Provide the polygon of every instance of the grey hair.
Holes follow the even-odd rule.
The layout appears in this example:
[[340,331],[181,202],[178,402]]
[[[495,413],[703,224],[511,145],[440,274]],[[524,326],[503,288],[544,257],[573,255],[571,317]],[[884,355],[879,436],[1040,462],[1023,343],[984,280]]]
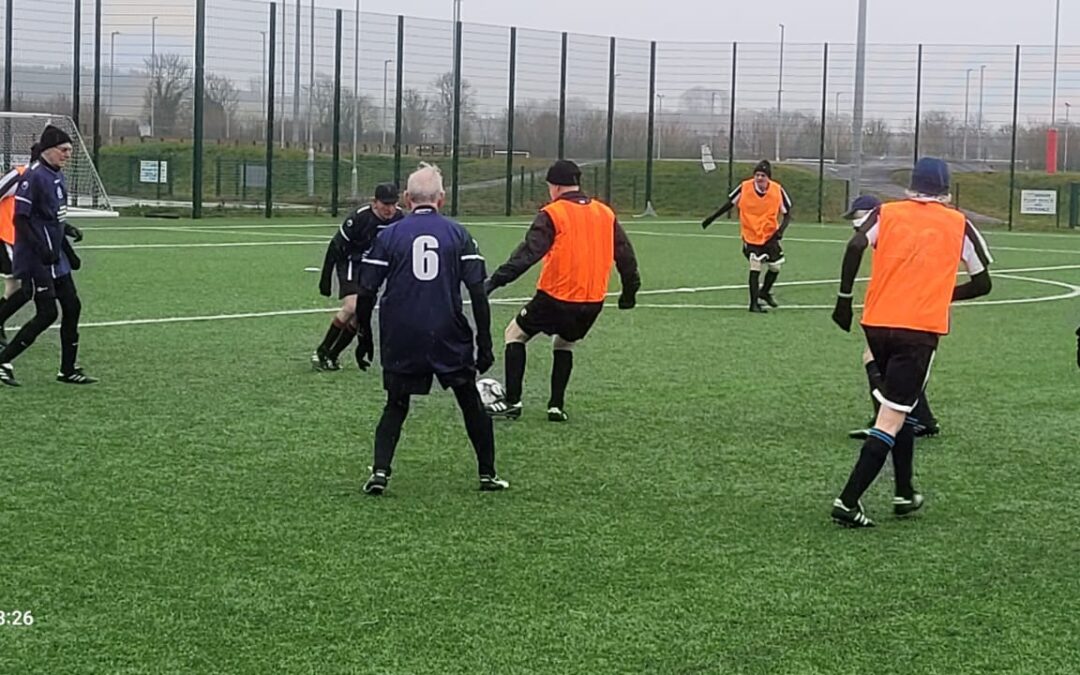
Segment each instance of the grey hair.
[[951,204],[952,200],[952,194],[938,195],[929,195],[920,193],[910,190],[906,190],[905,193],[908,198],[916,201],[933,202],[938,202],[947,205]]
[[445,193],[441,171],[436,165],[421,163],[418,169],[409,176],[407,183],[407,192],[409,200],[415,205],[436,205],[445,197]]

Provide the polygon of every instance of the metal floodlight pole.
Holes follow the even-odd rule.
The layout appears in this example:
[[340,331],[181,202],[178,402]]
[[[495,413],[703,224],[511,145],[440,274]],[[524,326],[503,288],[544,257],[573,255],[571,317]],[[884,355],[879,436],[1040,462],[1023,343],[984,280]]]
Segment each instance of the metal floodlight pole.
[[301,67],[301,32],[302,10],[300,0],[296,0],[295,22],[294,59],[293,92],[292,142],[297,145],[300,141],[300,113]]
[[853,105],[852,141],[852,169],[849,183],[852,195],[860,195],[861,188],[865,85],[867,26],[867,0],[859,0],[855,85]]
[[[92,158],[96,167],[99,163],[99,159],[101,143],[101,97],[102,25],[101,17],[102,13],[102,0],[94,0],[94,55],[93,78],[93,129]],[[96,194],[93,199],[93,206],[98,206],[98,198]]]
[[315,160],[313,119],[314,101],[313,97],[315,85],[315,0],[311,0],[310,13],[309,64],[309,86],[307,108],[307,124],[308,130],[307,139],[308,143],[307,162],[308,197],[315,197]]
[[968,159],[968,141],[970,121],[969,103],[970,101],[970,78],[974,68],[967,68],[966,73],[964,116],[963,131],[962,154],[965,161]]
[[275,108],[274,104],[275,94],[275,68],[277,35],[276,34],[277,5],[273,1],[270,5],[269,20],[269,33],[271,37],[269,47],[269,59],[266,65],[268,72],[268,85],[266,109],[267,109],[265,143],[265,191],[264,195],[265,207],[265,218],[272,218],[273,212],[273,173]]
[[393,59],[385,59],[384,64],[383,93],[382,114],[382,145],[385,146],[387,142],[388,110],[388,66],[393,63]]
[[114,131],[114,122],[116,115],[114,107],[114,91],[115,69],[115,46],[116,36],[123,34],[119,31],[112,31],[110,35],[109,79],[108,105],[109,111],[109,137],[111,142]]
[[283,150],[286,146],[285,102],[285,97],[287,89],[286,61],[287,21],[288,11],[287,4],[287,0],[282,0],[280,44],[281,60],[280,64],[281,68],[281,78],[280,82],[281,88],[281,103],[282,107],[280,125],[280,145]]
[[261,105],[261,115],[265,123],[266,113],[266,88],[267,74],[265,66],[267,63],[267,31],[259,31],[262,39],[262,59],[261,64],[263,64],[261,75],[260,97],[262,102]]
[[981,161],[984,159],[983,133],[984,91],[984,82],[986,65],[981,65],[980,69],[979,100],[977,128],[978,146],[977,150],[978,154],[977,159]]
[[1056,127],[1057,113],[1057,96],[1058,82],[1060,21],[1061,1],[1057,0],[1055,12],[1054,43],[1053,65],[1052,88],[1051,121],[1051,128]]
[[151,44],[151,81],[150,104],[150,137],[155,136],[155,124],[156,92],[159,82],[159,67],[156,56],[156,23],[159,17],[154,15],[151,20],[152,27]]
[[783,77],[785,36],[786,28],[783,23],[779,24],[781,33],[779,55],[778,89],[777,90],[777,113],[775,143],[775,158],[778,163],[781,158],[781,129],[783,121],[782,108]]
[[358,175],[358,148],[360,117],[359,102],[359,73],[360,51],[361,5],[360,0],[356,0],[355,7],[354,41],[353,98],[353,124],[352,147],[351,188],[350,193],[351,199],[355,201],[359,196]]
[[72,118],[77,129],[80,125],[81,111],[81,60],[82,6],[81,0],[74,0],[73,54],[72,111]]
[[1065,109],[1065,142],[1063,163],[1065,172],[1068,172],[1070,168],[1069,161],[1069,148],[1070,126],[1070,117],[1071,105],[1068,101],[1064,103]]

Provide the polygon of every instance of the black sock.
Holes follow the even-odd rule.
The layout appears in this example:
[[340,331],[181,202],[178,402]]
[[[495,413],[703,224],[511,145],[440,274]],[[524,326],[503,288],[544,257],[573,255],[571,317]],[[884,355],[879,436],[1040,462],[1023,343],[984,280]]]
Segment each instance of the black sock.
[[876,361],[873,360],[865,365],[869,385],[870,397],[874,411],[875,419],[880,407],[880,403],[874,393],[876,391],[881,391],[884,385],[884,380]]
[[865,441],[858,460],[840,497],[846,508],[854,508],[863,495],[876,478],[884,464],[889,453],[896,444],[895,438],[884,432],[875,428],[871,430],[869,438]]
[[81,302],[72,285],[65,285],[58,295],[58,300],[61,311],[60,337],[61,341],[61,373],[65,375],[73,374],[77,365],[77,360],[79,344],[79,323],[81,315]]
[[769,270],[766,274],[764,278],[760,293],[763,296],[771,295],[772,288],[779,275],[778,271]]
[[915,420],[910,417],[896,438],[896,443],[892,450],[892,454],[895,478],[896,496],[911,500],[914,494],[913,477],[913,466],[915,435],[914,430]]
[[357,333],[356,329],[350,324],[341,327],[338,338],[327,351],[328,355],[333,359],[337,359],[340,355],[352,342],[355,338]]
[[388,398],[384,411],[376,430],[375,441],[373,470],[378,470],[390,472],[393,459],[403,426],[409,411],[410,401],[409,396],[405,395],[399,398]]
[[512,405],[520,403],[522,399],[523,381],[526,368],[526,344],[514,342],[506,345],[505,350],[505,373],[507,402]]
[[495,441],[492,421],[484,409],[482,401],[476,387],[470,384],[454,389],[455,396],[462,412],[467,433],[476,453],[479,476],[496,476],[495,463]]
[[320,351],[327,352],[332,348],[339,338],[345,325],[340,320],[335,317],[324,339],[319,348]]
[[751,271],[749,274],[749,279],[748,283],[749,287],[750,303],[751,308],[759,304],[760,287],[759,283],[760,277],[760,271]]
[[549,408],[556,408],[563,409],[565,405],[565,394],[571,375],[573,367],[573,352],[569,350],[557,350],[553,351],[553,363],[551,377],[551,386]]

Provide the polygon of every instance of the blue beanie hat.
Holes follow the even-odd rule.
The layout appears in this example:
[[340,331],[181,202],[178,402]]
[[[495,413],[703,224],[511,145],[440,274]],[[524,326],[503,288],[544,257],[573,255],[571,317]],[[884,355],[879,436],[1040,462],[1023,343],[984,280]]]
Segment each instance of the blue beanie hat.
[[910,190],[915,193],[933,196],[943,196],[950,193],[951,185],[951,180],[949,168],[946,162],[937,158],[925,157],[918,160],[912,172]]

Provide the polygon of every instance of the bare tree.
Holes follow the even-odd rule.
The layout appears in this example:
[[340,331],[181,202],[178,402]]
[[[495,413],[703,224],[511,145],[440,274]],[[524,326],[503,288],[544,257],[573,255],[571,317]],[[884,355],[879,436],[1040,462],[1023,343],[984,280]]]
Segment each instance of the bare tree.
[[208,130],[213,129],[217,131],[216,135],[231,138],[232,125],[239,103],[239,91],[229,78],[212,73],[205,75],[204,98],[204,128]]
[[[436,95],[433,106],[440,122],[442,135],[444,144],[448,145],[452,143],[454,104],[454,77],[452,72],[447,72],[436,78],[432,83]],[[461,82],[461,142],[466,142],[467,121],[473,116],[472,85],[464,78]]]
[[182,107],[189,95],[192,86],[191,67],[185,58],[177,54],[160,54],[144,60],[150,79],[144,94],[144,111],[154,119],[154,133],[175,135],[179,132],[178,123],[182,116]]
[[416,89],[407,89],[403,93],[402,143],[407,144],[416,144],[422,142],[429,123],[431,103]]

